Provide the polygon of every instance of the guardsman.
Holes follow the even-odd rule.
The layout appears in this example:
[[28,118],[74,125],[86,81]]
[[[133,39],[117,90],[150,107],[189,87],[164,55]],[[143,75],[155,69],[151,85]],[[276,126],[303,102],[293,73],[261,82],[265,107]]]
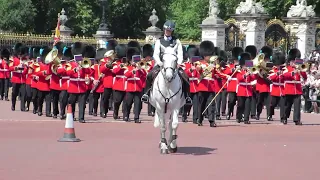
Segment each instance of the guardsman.
[[185,122],[187,118],[187,113],[190,112],[191,107],[193,107],[193,124],[197,124],[198,118],[199,118],[198,101],[198,94],[197,96],[198,90],[198,84],[200,76],[199,72],[196,70],[195,65],[197,63],[199,63],[200,59],[199,49],[195,46],[193,45],[189,45],[187,49],[188,61],[184,63],[185,65],[185,71],[189,78],[190,88],[190,98],[191,96],[193,102],[192,106],[188,105],[186,105],[184,106],[183,117],[182,117]]
[[268,77],[272,82],[271,86],[270,87],[270,93],[271,97],[269,111],[267,118],[269,121],[273,121],[272,117],[274,114],[274,110],[277,105],[279,105],[280,109],[280,114],[281,122],[286,119],[286,117],[284,109],[284,102],[285,104],[284,95],[284,78],[282,73],[285,66],[285,55],[281,52],[277,52],[272,54],[272,60],[274,64],[274,66],[270,72],[269,77]]
[[128,122],[130,119],[129,117],[132,105],[134,102],[134,119],[135,123],[141,123],[140,118],[141,108],[142,104],[141,99],[143,92],[143,84],[146,78],[146,72],[140,58],[140,61],[134,61],[134,56],[141,57],[140,54],[140,50],[135,47],[129,47],[126,55],[128,62],[127,70],[125,72],[125,76],[127,77],[126,94],[124,101],[125,109],[123,116],[123,120]]
[[49,68],[50,68],[49,65],[45,64],[45,58],[47,55],[51,50],[49,47],[42,47],[42,48],[40,51],[41,62],[39,64],[40,70],[35,73],[36,76],[38,76],[37,88],[38,90],[38,116],[42,116],[43,104],[44,100],[46,103],[46,117],[52,117],[51,110],[51,102],[52,98],[50,92],[50,82],[51,76]]
[[29,111],[30,104],[32,100],[32,92],[31,85],[33,77],[32,74],[32,67],[31,69],[32,64],[36,61],[36,57],[34,57],[33,53],[33,49],[36,47],[30,47],[28,50],[29,60],[27,62],[27,70],[26,81],[25,85],[26,93],[25,100],[27,105],[26,106],[26,111]]
[[40,51],[41,48],[39,47],[35,47],[33,50],[33,56],[36,57],[35,62],[28,67],[30,68],[28,71],[30,70],[28,77],[30,76],[32,78],[31,83],[31,90],[32,96],[31,100],[33,104],[33,114],[37,114],[38,112],[38,92],[37,85],[39,78],[40,77],[36,76],[36,73],[40,71],[40,65],[39,63],[41,62]]
[[[206,107],[207,103],[211,102],[215,95],[214,82],[213,75],[214,77],[214,66],[213,64],[209,62],[211,57],[215,54],[214,49],[214,44],[210,41],[202,41],[199,50],[200,56],[204,59],[198,62],[200,62],[196,67],[197,70],[200,74],[201,75],[199,79],[198,88],[198,95],[199,101],[198,116],[199,114],[198,121],[198,126],[202,126],[202,123],[204,118],[203,114],[202,114]],[[215,102],[213,102],[209,107],[207,110],[208,112],[208,119],[210,123],[210,127],[216,127],[215,118]]]
[[[221,65],[221,73],[226,74],[227,74],[228,68],[228,64],[227,66],[228,59],[226,51],[220,50],[219,56],[219,60],[224,63]],[[221,116],[226,116],[226,112],[227,98],[227,85],[225,85],[223,89],[221,93]],[[227,78],[222,78],[222,84],[224,85],[226,82],[227,84]]]
[[57,70],[58,75],[59,73],[60,78],[59,83],[61,91],[59,99],[60,105],[60,119],[63,120],[66,118],[66,109],[68,102],[68,97],[69,97],[68,93],[69,81],[70,77],[66,74],[66,72],[71,70],[72,69],[72,65],[68,62],[73,59],[72,50],[71,52],[72,48],[70,47],[64,47],[62,53],[63,55],[61,59],[61,64],[62,68],[59,67]]
[[[237,91],[236,93],[238,83],[238,79],[236,78],[236,74],[232,75],[234,76],[228,78],[227,83],[228,102],[228,107],[227,120],[229,120],[231,116],[231,113],[233,116],[234,106],[236,105],[237,97]],[[238,67],[238,62],[240,58],[240,54],[243,53],[243,49],[240,47],[234,47],[232,50],[232,58],[230,64],[228,65],[225,73],[231,76]]]
[[[49,74],[51,75],[50,82],[50,88],[52,99],[52,103],[53,109],[52,107],[53,113],[53,118],[55,119],[57,118],[59,114],[59,110],[58,106],[59,102],[60,94],[62,90],[61,86],[60,85],[61,75],[57,72],[60,70],[58,70],[59,68],[63,70],[65,68],[60,64],[58,65],[50,64],[48,69],[50,73]],[[58,50],[58,57],[60,60],[63,55],[63,52],[64,46],[62,42],[59,42],[55,44],[54,48]],[[54,58],[52,57],[45,57],[48,58]]]
[[[149,73],[152,69],[154,66],[155,62],[153,58],[153,48],[151,44],[145,44],[142,48],[142,56],[144,60],[147,64],[144,66],[148,67],[146,68],[146,72]],[[148,116],[154,116],[155,112],[155,108],[149,103],[148,104]],[[146,81],[144,81],[143,86],[145,94],[146,92]]]
[[[97,50],[97,52],[95,58],[96,63],[91,67],[93,71],[93,79],[94,77],[93,83],[93,87],[91,91],[91,92],[93,96],[93,115],[96,116],[97,116],[98,104],[99,99],[101,96],[100,105],[100,116],[104,118],[106,117],[106,113],[108,110],[108,108],[105,108],[105,99],[104,100],[103,94],[104,92],[103,79],[105,76],[105,75],[102,70],[103,70],[102,66],[105,66],[104,54],[106,53],[106,49],[105,48],[101,48]],[[108,104],[106,104],[107,105],[106,107],[108,107]]]
[[307,78],[307,74],[298,67],[303,64],[303,60],[299,59],[301,58],[301,54],[299,50],[295,48],[294,48],[289,51],[287,59],[287,65],[283,73],[284,79],[284,83],[285,105],[285,110],[286,118],[287,119],[283,120],[283,124],[287,124],[287,120],[290,116],[292,105],[294,105],[293,116],[293,121],[294,121],[296,125],[302,125],[301,120],[301,103],[302,87],[302,83],[301,79],[306,80]]
[[0,96],[1,100],[6,99],[4,100],[9,101],[8,95],[9,89],[10,73],[9,69],[9,65],[10,51],[6,48],[5,48],[1,50],[0,65]]
[[126,90],[126,81],[127,79],[125,75],[124,74],[128,64],[126,58],[126,49],[127,49],[125,45],[118,45],[115,47],[116,57],[117,55],[116,65],[114,65],[112,71],[115,76],[113,82],[113,100],[114,106],[113,117],[115,120],[119,118],[119,116],[118,115],[120,106],[124,98],[126,93],[125,88]]
[[[89,60],[84,58],[83,57],[82,55],[84,47],[82,43],[80,42],[75,42],[72,47],[72,53],[76,62],[72,62],[71,66],[72,68],[65,73],[69,76],[70,76],[69,83],[68,91],[69,95],[68,103],[75,107],[76,102],[78,102],[79,116],[79,122],[81,123],[85,123],[85,117],[84,119],[85,113],[86,96],[87,88],[86,79],[86,74],[90,74],[91,72],[91,68],[87,66]],[[73,109],[72,108],[74,114],[74,107]]]
[[[177,50],[178,64],[179,65],[183,63],[183,50],[182,45],[179,39],[178,39],[174,36],[172,36],[175,29],[175,24],[173,21],[167,20],[169,21],[166,21],[163,27],[164,31],[164,36],[161,37],[155,42],[154,53],[153,55],[157,65],[156,65],[150,73],[148,73],[146,84],[147,93],[143,94],[142,100],[143,102],[148,103],[149,99],[149,92],[151,88],[153,80],[157,75],[159,72],[159,70],[163,63],[162,62],[162,56],[164,52],[161,52],[162,46],[166,48],[170,46],[171,47],[178,46]],[[192,104],[192,100],[189,96],[190,92],[189,82],[188,81],[188,77],[185,73],[182,68],[179,68],[178,73],[182,81],[183,82],[182,87],[186,100],[186,104]]]
[[236,74],[237,80],[238,78],[237,97],[237,110],[236,114],[237,122],[239,123],[243,120],[245,124],[250,124],[249,117],[250,116],[251,104],[250,106],[253,89],[252,91],[252,82],[254,81],[255,77],[250,71],[249,67],[248,63],[249,64],[253,65],[249,53],[242,53],[240,56],[239,64],[241,68]]
[[21,43],[18,43],[14,46],[13,51],[13,58],[8,60],[10,61],[9,66],[9,70],[11,71],[12,75],[11,79],[12,87],[12,103],[11,110],[15,112],[16,99],[18,95],[19,97],[19,91],[21,94],[20,105],[20,109],[21,111],[25,111],[25,91],[26,93],[25,86],[27,70],[27,66],[23,61],[25,58],[26,50],[25,46]]
[[[257,118],[256,114],[257,108],[257,101],[258,93],[256,87],[256,81],[254,81],[253,86],[253,94],[251,100],[251,111],[250,116],[251,114],[251,119],[255,119]],[[256,56],[258,51],[257,50],[256,46],[252,45],[248,45],[247,47],[246,45],[245,52],[246,52],[250,54],[251,58],[251,60],[255,59]]]
[[[256,83],[256,88],[258,92],[257,105],[257,113],[256,120],[258,120],[260,119],[260,115],[262,111],[264,105],[266,104],[267,114],[269,114],[269,106],[270,102],[269,98],[270,88],[271,81],[268,78],[268,73],[270,73],[263,70],[260,70],[260,73],[256,74],[257,84]],[[269,62],[272,57],[273,50],[269,47],[267,46],[263,46],[265,47],[262,47],[260,52],[264,54],[265,55],[264,60],[266,63]]]

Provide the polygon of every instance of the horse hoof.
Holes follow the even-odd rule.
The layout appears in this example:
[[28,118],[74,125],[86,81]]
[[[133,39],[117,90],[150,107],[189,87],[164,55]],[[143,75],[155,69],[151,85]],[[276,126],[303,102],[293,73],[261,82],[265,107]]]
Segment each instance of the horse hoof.
[[178,148],[179,147],[172,148],[170,147],[169,149],[170,153],[176,153]]
[[163,154],[169,154],[168,149],[161,149],[160,153]]

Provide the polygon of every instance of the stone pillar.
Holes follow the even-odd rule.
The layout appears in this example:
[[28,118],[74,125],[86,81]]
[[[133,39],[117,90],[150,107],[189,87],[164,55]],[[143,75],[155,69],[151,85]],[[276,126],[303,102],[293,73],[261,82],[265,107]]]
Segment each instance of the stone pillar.
[[240,27],[240,31],[245,34],[246,39],[245,46],[252,45],[256,46],[259,51],[265,44],[265,37],[266,23],[268,18],[269,20],[269,17],[265,12],[264,8],[260,2],[255,2],[251,0],[247,0],[244,2],[240,2],[240,3],[236,9],[236,14],[231,17],[235,18],[238,22]]
[[101,22],[97,31],[96,30],[96,34],[92,35],[96,38],[97,42],[97,48],[106,48],[106,43],[109,39],[113,38],[113,33],[112,35],[108,28],[106,23],[105,12],[107,0],[99,0],[101,4],[102,8],[102,15]]
[[[68,20],[68,18],[66,14],[65,16],[65,12],[64,8],[60,11],[62,12],[58,14],[58,17],[60,21],[60,41],[65,42],[71,42],[71,35],[73,32],[70,28],[65,25]],[[55,30],[54,30],[51,32],[55,33]]]
[[290,36],[296,36],[296,42],[290,42],[292,43],[296,43],[296,47],[300,50],[301,54],[301,58],[307,58],[311,52],[315,49],[315,44],[316,26],[316,22],[320,20],[320,18],[316,17],[315,18],[315,14],[314,7],[310,6],[307,6],[306,2],[307,1],[303,0],[301,2],[299,1],[296,2],[296,5],[292,5],[287,13],[287,17],[282,19],[286,22],[286,26],[290,31]]
[[156,40],[162,36],[163,35],[163,31],[160,28],[156,27],[156,25],[159,20],[158,16],[156,15],[156,11],[157,10],[153,9],[152,14],[149,19],[149,21],[151,24],[151,26],[144,31],[143,32],[146,36],[146,40],[145,38],[146,43],[154,44]]
[[204,20],[203,20],[201,25],[200,26],[202,29],[202,41],[208,40],[213,42],[215,46],[220,48],[222,50],[226,49],[225,48],[225,30],[227,26],[228,25],[225,25],[223,20],[217,16],[219,13],[218,5],[216,1],[217,0],[209,0],[209,16]]

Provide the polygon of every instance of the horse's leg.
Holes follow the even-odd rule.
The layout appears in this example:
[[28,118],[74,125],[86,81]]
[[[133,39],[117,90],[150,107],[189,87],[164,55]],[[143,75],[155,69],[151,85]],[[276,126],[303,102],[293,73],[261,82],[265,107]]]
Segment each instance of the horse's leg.
[[179,110],[174,110],[171,115],[171,117],[169,125],[170,134],[169,149],[171,153],[173,153],[177,152],[177,134],[178,122],[178,118]]
[[165,115],[164,113],[160,113],[157,111],[156,113],[159,119],[160,125],[160,131],[161,135],[160,146],[161,154],[168,154],[168,145],[165,134],[166,134],[166,130]]

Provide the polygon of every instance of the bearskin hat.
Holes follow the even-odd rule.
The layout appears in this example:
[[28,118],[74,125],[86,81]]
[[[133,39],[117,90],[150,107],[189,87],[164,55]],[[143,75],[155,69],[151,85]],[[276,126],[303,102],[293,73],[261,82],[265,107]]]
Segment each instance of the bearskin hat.
[[83,52],[83,44],[80,42],[75,42],[72,46],[71,53],[72,51],[73,56],[76,55],[81,55]]
[[52,49],[47,46],[43,46],[40,50],[40,56],[43,62],[45,59],[45,58],[51,50]]
[[107,52],[109,50],[115,50],[115,48],[118,44],[119,43],[115,40],[108,40],[106,43],[106,48]]
[[199,56],[199,49],[194,45],[189,45],[188,49],[187,50],[188,58],[191,58],[195,56]]
[[188,59],[187,51],[187,47],[186,46],[182,46],[183,56],[183,62],[186,62]]
[[251,59],[254,59],[255,58],[257,54],[257,50],[256,46],[252,45],[248,45],[247,47],[246,45],[245,52],[246,52],[250,54],[251,55]]
[[34,58],[37,59],[35,58],[40,57],[40,51],[41,47],[37,46],[38,47],[35,47],[32,49],[33,53],[32,52],[33,56],[30,58]]
[[227,52],[223,51],[225,50],[220,50],[219,55],[219,61],[221,62],[225,62],[225,64],[228,60],[228,57]]
[[54,47],[54,48],[58,50],[58,55],[61,56],[63,55],[63,49],[65,46],[63,42],[59,42],[55,44]]
[[128,42],[127,46],[128,48],[133,47],[137,48],[139,51],[140,53],[141,51],[141,47],[138,41],[131,41],[129,42]]
[[289,62],[296,59],[297,58],[301,58],[301,53],[299,49],[295,48],[291,49],[290,49],[288,54],[287,61]]
[[1,59],[6,58],[8,60],[9,60],[11,52],[10,54],[10,52],[7,48],[3,48],[1,51]]
[[286,61],[284,53],[280,52],[275,52],[274,54],[273,52],[272,59],[272,60],[274,64],[274,65],[278,66],[276,65],[281,65],[285,63]]
[[63,50],[62,62],[64,59],[65,61],[68,60],[72,60],[73,59],[72,48],[73,47],[64,47]]
[[240,58],[241,53],[245,52],[244,51],[242,47],[234,47],[232,50],[232,60],[239,60]]
[[126,49],[127,49],[126,45],[120,44],[121,45],[117,45],[115,48],[115,51],[118,59],[119,58],[120,59],[126,57]]
[[82,55],[84,56],[82,57],[89,58],[95,58],[96,54],[96,51],[94,47],[90,45],[86,45],[83,49]]
[[272,59],[273,49],[272,48],[268,46],[265,46],[261,48],[260,53],[264,53],[265,57],[265,59]]
[[100,60],[104,58],[104,55],[107,51],[107,49],[103,48],[99,48],[96,53],[95,59],[98,60]]
[[214,51],[216,56],[219,56],[220,50],[220,48],[218,47],[214,47]]
[[245,52],[240,54],[239,65],[244,65],[246,61],[247,60],[251,60],[251,55],[249,53]]
[[126,56],[128,60],[132,60],[132,56],[136,55],[140,55],[140,52],[138,48],[134,47],[130,47],[127,49]]
[[26,53],[24,53],[25,49],[24,51],[24,45],[21,43],[17,43],[13,48],[13,55],[16,56],[22,55]]
[[215,53],[214,45],[213,42],[209,41],[203,41],[200,43],[200,47],[199,50],[200,56],[204,57],[207,56],[213,56]]
[[143,57],[144,58],[149,56],[152,57],[153,55],[153,50],[154,52],[152,45],[150,44],[145,44],[142,48],[143,53],[142,51]]

